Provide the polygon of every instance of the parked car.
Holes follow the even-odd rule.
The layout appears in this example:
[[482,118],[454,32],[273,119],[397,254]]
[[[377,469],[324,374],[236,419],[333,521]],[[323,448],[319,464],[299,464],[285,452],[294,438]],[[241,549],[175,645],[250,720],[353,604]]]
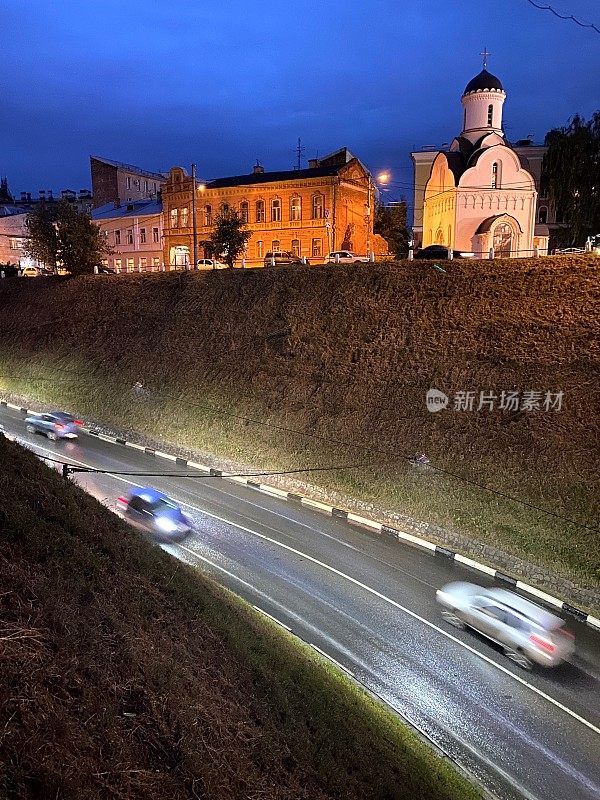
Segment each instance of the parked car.
[[445,586],[436,592],[436,600],[443,606],[442,617],[452,625],[458,628],[470,627],[500,645],[508,658],[523,669],[531,669],[534,664],[549,667],[557,665],[571,657],[575,651],[574,636],[564,628],[564,620],[536,604],[514,593],[501,589],[487,589],[468,582],[455,582]]
[[77,438],[79,431],[79,427],[83,424],[81,420],[76,419],[70,414],[60,411],[54,411],[49,413],[32,414],[25,419],[26,428],[29,433],[40,433],[46,435],[48,439],[55,441],[58,439],[72,439]]
[[303,263],[301,258],[288,251],[268,251],[265,256],[264,261],[264,266],[282,266],[299,265]]
[[203,259],[198,259],[197,264],[197,269],[224,269],[229,268],[227,264],[217,260],[205,258]]
[[[449,248],[441,245],[430,245],[428,246],[417,251],[417,252],[414,256],[415,259],[428,259],[432,260],[449,259]],[[453,258],[474,258],[475,254],[472,252],[453,250]]]
[[113,268],[111,268],[105,265],[102,265],[98,267],[98,273],[101,274],[117,274],[117,270]]
[[152,534],[161,541],[180,541],[186,537],[192,532],[191,521],[183,512],[178,504],[162,492],[151,487],[134,488],[125,495],[120,496],[117,500],[117,508],[119,512],[125,519],[136,527]]
[[339,251],[334,251],[329,253],[326,259],[327,263],[340,263],[344,264],[353,263],[369,263],[369,256],[360,256],[350,251],[341,250]]
[[31,266],[26,266],[21,271],[21,277],[37,277],[40,275],[40,271],[37,267]]
[[19,270],[18,266],[11,264],[0,264],[0,272],[3,272],[5,278],[10,277],[15,277],[19,275]]

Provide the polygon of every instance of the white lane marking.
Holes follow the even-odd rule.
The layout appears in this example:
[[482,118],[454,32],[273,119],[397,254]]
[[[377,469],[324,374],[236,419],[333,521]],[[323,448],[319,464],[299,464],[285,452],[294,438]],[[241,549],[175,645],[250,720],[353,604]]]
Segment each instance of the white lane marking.
[[173,462],[177,461],[177,457],[173,455],[160,451],[155,451],[155,455],[158,457],[169,460]]
[[263,609],[258,606],[254,605],[253,606],[254,609],[259,612],[263,615],[269,618],[278,625],[285,629],[290,633],[292,629],[287,625]]
[[373,520],[368,519],[350,512],[348,514],[348,520],[355,523],[381,531],[383,525],[380,523]]
[[464,565],[471,567],[487,574],[494,577],[496,573],[496,570],[486,565],[469,558],[460,554],[456,554],[454,560]]
[[[487,656],[431,622],[374,589],[335,568],[320,561],[305,553],[251,529],[185,502],[181,502],[182,505],[231,526],[235,527],[281,548],[289,551],[335,574],[402,611],[412,618],[421,622],[431,629],[436,631],[527,688],[599,735],[600,729],[595,725],[533,685]],[[118,480],[139,487],[140,485],[111,473],[105,473]],[[253,589],[251,585],[223,569],[226,573]],[[212,563],[193,551],[189,551],[197,557]],[[56,451],[40,448],[56,456]],[[95,468],[78,460],[79,465]],[[179,545],[185,550],[189,549]]]
[[[133,442],[127,441],[126,440],[125,445],[128,447],[144,452],[146,451],[146,447]],[[114,440],[114,443],[116,443],[116,440]]]
[[332,506],[312,499],[307,497],[302,497],[300,502],[304,505],[323,511],[327,513],[331,514],[332,510]]

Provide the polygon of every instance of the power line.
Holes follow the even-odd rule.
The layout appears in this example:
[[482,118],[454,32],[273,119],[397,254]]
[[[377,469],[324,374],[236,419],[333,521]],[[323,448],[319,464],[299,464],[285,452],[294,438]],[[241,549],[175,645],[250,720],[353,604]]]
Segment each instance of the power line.
[[532,0],[527,0],[528,3],[539,10],[550,11],[553,15],[562,20],[568,20],[573,22],[583,28],[592,28],[596,33],[600,34],[600,28],[591,23],[585,23],[576,18],[574,15],[564,15],[558,12],[552,7],[548,5],[542,5],[538,4]]
[[[225,416],[280,431],[350,448],[392,457],[394,461],[399,459],[414,464],[414,455],[350,442],[321,435],[286,427],[234,413],[208,404],[200,404],[185,400],[178,396],[161,391],[160,396],[190,407],[208,409],[220,415]],[[451,477],[465,484],[560,520],[580,528],[600,533],[600,529],[589,526],[575,521],[558,513],[489,486],[459,474],[435,465],[428,462],[427,467],[437,473]],[[79,377],[80,375],[64,368],[54,367],[56,371]],[[277,473],[261,473],[264,475],[289,474],[296,471],[306,472],[306,469]],[[335,467],[334,469],[343,469],[351,467]],[[383,466],[377,463],[369,466]],[[114,474],[120,474],[113,471],[105,471]],[[414,417],[408,417],[404,419],[414,419]],[[174,473],[168,473],[172,478]],[[321,468],[325,471],[330,468]]]

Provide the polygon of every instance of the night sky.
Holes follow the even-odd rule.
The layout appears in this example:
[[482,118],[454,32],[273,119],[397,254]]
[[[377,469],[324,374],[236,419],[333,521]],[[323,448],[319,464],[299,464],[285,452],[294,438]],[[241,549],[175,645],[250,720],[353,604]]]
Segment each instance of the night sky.
[[[467,82],[481,69],[480,51],[486,46],[491,53],[488,69],[502,80],[508,96],[504,108],[506,132],[511,141],[531,135],[540,142],[549,128],[564,124],[576,111],[587,117],[600,106],[600,34],[535,9],[524,0],[374,0],[370,2],[245,0],[157,2],[101,0],[1,0],[2,124],[0,128],[0,174],[7,175],[12,192],[90,188],[89,154],[95,154],[160,171],[196,160],[201,178],[247,173],[258,158],[267,170],[293,168],[297,138],[301,137],[307,159],[346,146],[375,172],[389,168],[393,175],[393,194],[410,193],[410,149],[449,142],[461,129],[460,96]],[[537,0],[556,9],[600,26],[599,0]]]

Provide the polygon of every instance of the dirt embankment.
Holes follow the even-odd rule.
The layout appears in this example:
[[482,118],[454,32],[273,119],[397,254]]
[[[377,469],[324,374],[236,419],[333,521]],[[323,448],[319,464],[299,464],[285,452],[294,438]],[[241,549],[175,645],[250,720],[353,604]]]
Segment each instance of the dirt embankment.
[[[153,435],[268,468],[365,462],[371,467],[312,478],[323,486],[353,494],[381,507],[420,517],[560,570],[563,565],[591,584],[598,580],[598,535],[467,484],[467,479],[530,502],[591,527],[598,526],[597,479],[600,463],[598,416],[600,393],[600,258],[591,256],[447,264],[445,274],[424,263],[224,272],[195,276],[103,276],[61,281],[6,281],[0,288],[0,347],[4,355],[0,388],[64,404],[109,423],[144,428]],[[407,467],[404,456],[424,451],[433,463],[456,476],[431,471],[426,478]],[[434,387],[450,396],[449,408],[437,413],[427,412],[424,395]],[[457,392],[473,392],[473,410],[453,410]],[[519,392],[519,407],[498,410],[502,392]],[[521,408],[527,392],[536,392],[537,411]],[[142,402],[129,390],[139,380],[149,391]],[[547,391],[553,404],[562,408],[543,409]],[[478,410],[482,391],[488,401]]]

